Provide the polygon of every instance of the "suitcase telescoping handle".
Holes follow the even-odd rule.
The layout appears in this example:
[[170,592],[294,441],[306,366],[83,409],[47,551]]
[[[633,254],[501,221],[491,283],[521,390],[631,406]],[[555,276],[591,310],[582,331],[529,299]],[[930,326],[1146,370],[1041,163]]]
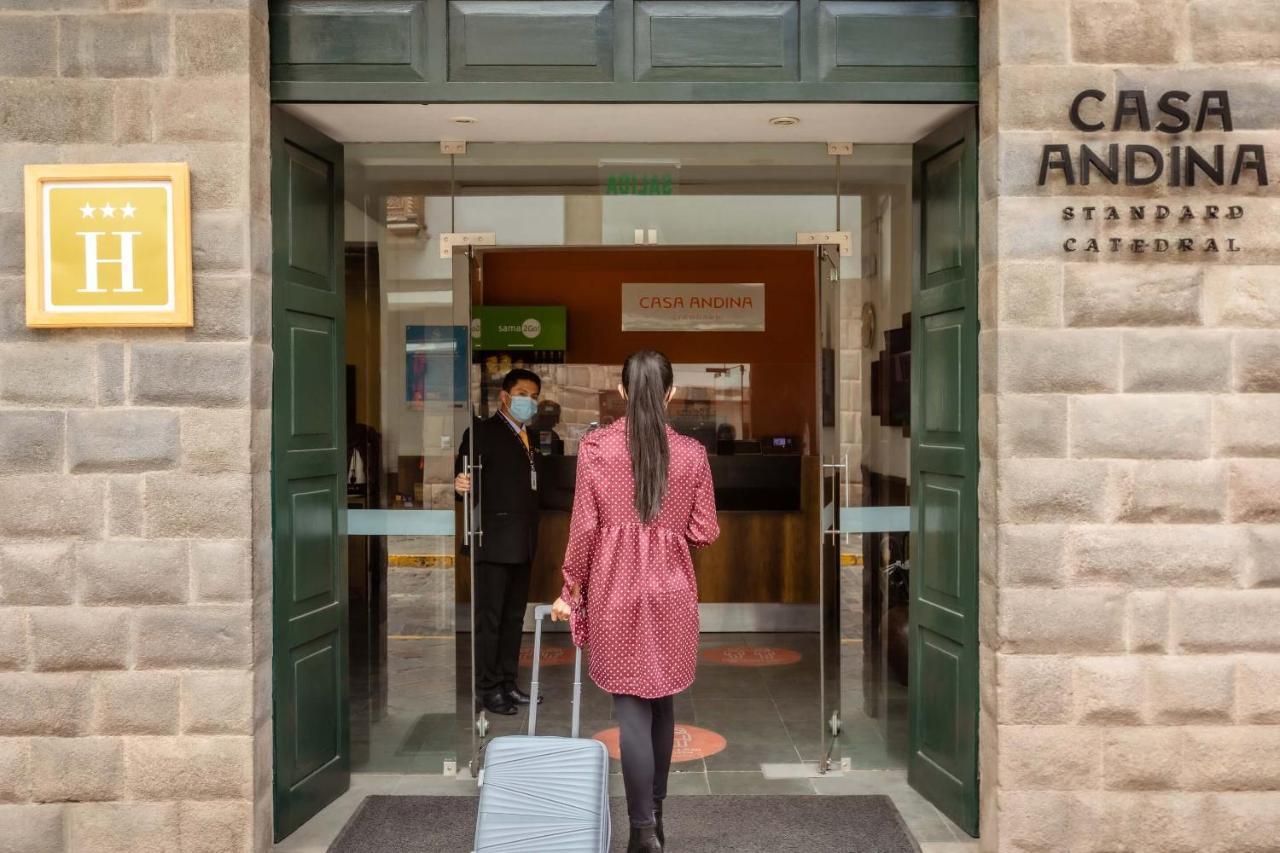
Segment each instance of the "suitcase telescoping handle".
[[[542,634],[544,621],[550,614],[552,609],[551,605],[537,605],[534,610],[535,630],[531,684],[530,691],[531,695],[528,732],[530,736],[535,735],[540,685],[540,663]],[[581,695],[582,691],[582,650],[575,645],[575,652],[571,736],[575,738],[579,736]]]

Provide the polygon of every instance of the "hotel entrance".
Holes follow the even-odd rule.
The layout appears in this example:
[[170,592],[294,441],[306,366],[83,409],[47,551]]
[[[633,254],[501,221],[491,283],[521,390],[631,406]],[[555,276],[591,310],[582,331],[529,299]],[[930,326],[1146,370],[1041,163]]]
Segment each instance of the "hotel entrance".
[[[574,494],[577,450],[583,436],[622,417],[621,364],[636,349],[659,349],[673,361],[677,391],[669,411],[673,429],[702,443],[711,463],[721,535],[716,545],[695,554],[703,638],[698,683],[677,700],[681,726],[677,765],[683,784],[719,783],[719,772],[732,772],[740,784],[748,772],[790,777],[807,762],[819,773],[833,753],[839,728],[839,635],[824,635],[823,603],[836,607],[838,587],[823,588],[822,559],[840,559],[821,546],[823,459],[818,307],[822,275],[836,269],[839,256],[821,246],[477,248],[456,264],[470,285],[473,368],[471,395],[477,419],[496,415],[502,379],[513,369],[528,369],[541,378],[538,413],[528,427],[537,451],[541,527],[530,600],[547,603],[557,598]],[[549,699],[539,719],[542,725],[568,730],[572,656],[566,633],[551,640],[542,660]],[[617,747],[610,698],[588,685],[582,729]],[[480,712],[473,730],[479,735],[516,732],[523,720]],[[469,602],[467,555],[458,562],[459,602]],[[831,709],[824,715],[824,664],[830,666]],[[471,681],[459,667],[459,695],[468,694]],[[834,488],[841,470],[829,462],[826,473]],[[487,534],[482,524],[473,524],[472,541]],[[472,754],[481,755],[484,741],[477,739]],[[481,517],[475,505],[461,516]]]
[[[289,616],[277,649],[277,780],[278,834],[287,835],[356,777],[476,777],[492,738],[521,731],[528,718],[486,712],[474,689],[474,544],[485,535],[483,506],[453,492],[454,473],[486,464],[482,454],[463,452],[466,431],[496,413],[503,377],[518,367],[540,377],[537,413],[528,426],[538,469],[539,543],[532,570],[530,606],[556,598],[573,497],[577,450],[583,436],[621,416],[620,364],[634,349],[660,349],[672,359],[678,391],[670,410],[672,427],[704,445],[711,462],[722,537],[696,558],[702,635],[697,683],[679,698],[671,794],[900,792],[917,838],[946,841],[976,829],[976,278],[973,113],[943,106],[902,110],[889,141],[830,147],[824,142],[471,142],[462,149],[437,142],[359,141],[385,132],[353,106],[311,105],[276,114],[276,225],[277,330],[276,401],[278,472],[297,462],[298,476],[277,476],[277,533],[297,539],[283,561],[277,541],[277,588],[314,589],[317,545],[305,521],[328,475],[343,483],[344,503],[333,508],[339,608]],[[543,644],[540,732],[567,732],[573,668],[568,634],[555,631]],[[610,698],[585,683],[581,732],[618,749]],[[345,447],[318,469],[318,432],[284,428],[330,418]],[[528,688],[533,636],[526,633],[519,682]]]

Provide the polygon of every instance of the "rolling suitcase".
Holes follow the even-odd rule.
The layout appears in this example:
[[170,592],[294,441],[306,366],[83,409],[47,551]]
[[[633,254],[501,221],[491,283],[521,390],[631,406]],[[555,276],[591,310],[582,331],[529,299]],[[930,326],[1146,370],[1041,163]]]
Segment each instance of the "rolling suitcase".
[[542,604],[535,608],[535,636],[528,734],[495,738],[487,748],[484,766],[478,779],[480,792],[473,853],[607,853],[610,844],[609,757],[604,743],[578,736],[582,687],[582,648],[575,649],[571,737],[536,736],[542,627],[552,607]]

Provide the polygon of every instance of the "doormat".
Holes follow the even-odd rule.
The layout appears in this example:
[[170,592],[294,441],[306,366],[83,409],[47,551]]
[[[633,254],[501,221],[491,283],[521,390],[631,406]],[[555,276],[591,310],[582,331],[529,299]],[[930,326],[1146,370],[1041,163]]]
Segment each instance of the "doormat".
[[[921,853],[890,798],[880,795],[838,796],[802,795],[694,795],[668,798],[664,818],[669,847],[681,853],[782,853],[820,850],[835,853]],[[472,850],[477,798],[470,796],[379,796],[367,797],[329,848],[329,853],[467,853]],[[614,798],[612,811],[613,833],[612,851],[625,851],[628,838],[625,800]]]

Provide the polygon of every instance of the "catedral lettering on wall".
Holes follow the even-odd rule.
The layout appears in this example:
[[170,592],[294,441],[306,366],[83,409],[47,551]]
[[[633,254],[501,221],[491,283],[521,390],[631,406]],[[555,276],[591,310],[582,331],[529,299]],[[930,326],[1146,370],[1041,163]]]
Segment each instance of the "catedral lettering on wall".
[[[1204,90],[1197,96],[1182,90],[1165,91],[1152,101],[1144,90],[1120,90],[1112,107],[1103,91],[1089,88],[1076,94],[1067,113],[1072,126],[1083,133],[1157,132],[1177,140],[1165,147],[1139,142],[1076,145],[1053,143],[1042,146],[1037,184],[1069,187],[1101,185],[1136,187],[1163,184],[1172,189],[1204,187],[1269,186],[1267,154],[1263,144],[1200,145],[1184,142],[1184,134],[1233,132],[1234,127],[1228,90]],[[1136,205],[1069,205],[1062,208],[1062,220],[1073,225],[1101,224],[1123,221],[1142,223],[1152,231],[1142,235],[1105,234],[1067,237],[1063,242],[1063,252],[1156,254],[1231,253],[1242,251],[1238,237],[1224,233],[1192,233],[1189,226],[1237,222],[1247,214],[1243,205],[1207,205],[1196,207],[1172,202]],[[1180,229],[1176,232],[1162,230],[1170,226]]]

